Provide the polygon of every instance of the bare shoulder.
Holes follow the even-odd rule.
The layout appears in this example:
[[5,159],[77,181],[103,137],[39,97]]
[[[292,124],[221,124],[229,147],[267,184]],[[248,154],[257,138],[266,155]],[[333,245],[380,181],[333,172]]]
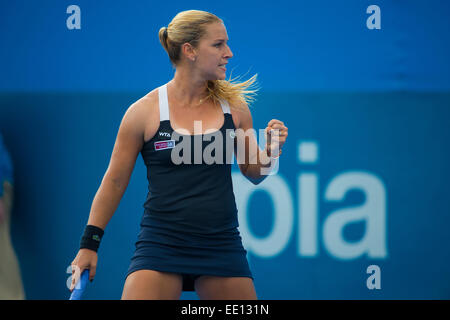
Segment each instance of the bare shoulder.
[[247,103],[241,103],[241,104],[234,106],[236,107],[230,106],[230,111],[236,128],[241,128],[245,130],[253,127],[252,118],[251,114],[250,109]]
[[154,115],[155,111],[158,111],[158,94],[156,89],[155,89],[144,96],[140,98],[130,105],[130,106],[126,112],[127,113],[132,113],[136,115],[141,117],[144,116],[150,116]]
[[143,136],[144,141],[147,141],[153,137],[158,129],[159,125],[159,104],[158,93],[157,89],[153,90],[130,105],[125,115],[132,119],[133,123],[142,130]]

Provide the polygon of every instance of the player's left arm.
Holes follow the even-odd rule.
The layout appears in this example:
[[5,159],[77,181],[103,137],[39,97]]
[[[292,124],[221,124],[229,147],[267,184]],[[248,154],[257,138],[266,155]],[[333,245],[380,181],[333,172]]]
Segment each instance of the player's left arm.
[[[263,181],[268,176],[264,172],[263,168],[269,168],[272,164],[270,156],[275,156],[281,154],[281,150],[288,136],[288,129],[282,121],[275,119],[270,120],[267,125],[264,132],[266,140],[265,150],[261,150],[257,142],[255,130],[253,128],[253,120],[248,105],[244,104],[238,114],[239,123],[236,129],[235,149],[235,153],[240,170],[247,179],[256,185]],[[279,135],[274,138],[277,132]],[[270,130],[279,130],[276,132]]]

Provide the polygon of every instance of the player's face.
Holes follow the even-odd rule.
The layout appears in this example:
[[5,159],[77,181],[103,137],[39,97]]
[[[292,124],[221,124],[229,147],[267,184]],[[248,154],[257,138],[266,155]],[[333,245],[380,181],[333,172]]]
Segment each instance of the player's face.
[[225,79],[226,73],[226,65],[228,61],[233,55],[227,43],[228,37],[226,29],[223,23],[213,23],[206,26],[207,32],[205,36],[200,41],[197,50],[198,53],[196,66],[204,73],[207,80],[221,80]]

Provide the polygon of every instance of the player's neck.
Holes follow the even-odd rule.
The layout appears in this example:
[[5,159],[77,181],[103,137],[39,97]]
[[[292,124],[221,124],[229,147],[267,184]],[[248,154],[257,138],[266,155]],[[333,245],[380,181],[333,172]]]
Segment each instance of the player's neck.
[[197,78],[191,74],[182,73],[177,70],[174,77],[168,84],[168,91],[170,91],[171,97],[175,99],[182,105],[196,107],[207,95],[207,81],[203,79]]

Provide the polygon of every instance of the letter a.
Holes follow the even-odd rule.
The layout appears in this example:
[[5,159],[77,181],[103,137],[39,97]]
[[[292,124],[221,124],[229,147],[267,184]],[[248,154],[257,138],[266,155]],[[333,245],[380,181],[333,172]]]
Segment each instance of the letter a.
[[367,28],[371,30],[376,29],[381,29],[381,12],[380,8],[376,5],[371,5],[367,8],[366,13],[369,13],[367,14],[374,13],[370,16],[369,16],[366,22]]
[[368,289],[370,290],[377,289],[381,289],[381,274],[380,267],[376,265],[369,265],[366,271],[368,275],[369,274],[372,273],[370,277],[367,279],[366,284]]
[[66,21],[66,25],[69,30],[76,29],[81,29],[81,11],[78,5],[69,5],[71,6],[67,7],[66,13],[68,14],[73,13],[72,15],[68,17]]

